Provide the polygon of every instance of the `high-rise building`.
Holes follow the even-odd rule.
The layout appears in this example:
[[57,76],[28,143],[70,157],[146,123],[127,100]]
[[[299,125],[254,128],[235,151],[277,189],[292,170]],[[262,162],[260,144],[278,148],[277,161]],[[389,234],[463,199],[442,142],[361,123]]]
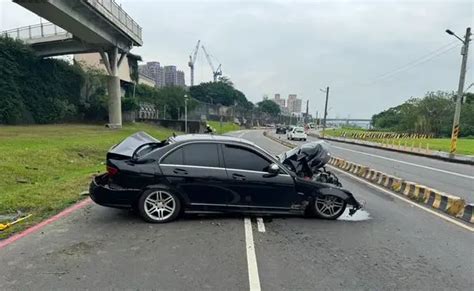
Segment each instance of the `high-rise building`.
[[280,94],[276,93],[278,94],[275,94],[273,101],[280,106],[280,109],[282,109],[286,107],[286,103],[285,99],[281,99]]
[[164,86],[165,84],[164,69],[160,64],[159,62],[148,62],[144,65],[139,66],[139,72],[143,75],[148,77],[154,80],[156,84],[156,87],[160,88]]
[[297,95],[295,94],[290,94],[288,97],[287,105],[289,113],[301,113],[302,105],[302,100],[297,98]]
[[161,88],[165,86],[178,86],[185,87],[185,74],[183,71],[177,70],[176,66],[162,66],[159,62],[153,61],[155,62],[148,62],[144,65],[139,66],[139,73],[154,80],[157,88]]
[[176,85],[184,88],[186,86],[185,83],[185,73],[183,71],[179,70],[177,72],[177,80]]
[[176,66],[166,66],[164,67],[165,81],[165,86],[175,86],[177,83],[177,71]]

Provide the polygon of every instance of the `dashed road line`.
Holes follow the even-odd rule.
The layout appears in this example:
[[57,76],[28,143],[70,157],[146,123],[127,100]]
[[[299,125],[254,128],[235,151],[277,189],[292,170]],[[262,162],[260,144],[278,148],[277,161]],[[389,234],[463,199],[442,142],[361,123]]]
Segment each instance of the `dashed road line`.
[[258,231],[261,232],[265,232],[265,227],[264,223],[263,218],[259,217],[257,219],[257,223]]
[[248,270],[249,282],[249,291],[260,291],[261,289],[257,263],[254,243],[253,236],[252,228],[252,224],[250,218],[244,218],[245,234],[246,250]]

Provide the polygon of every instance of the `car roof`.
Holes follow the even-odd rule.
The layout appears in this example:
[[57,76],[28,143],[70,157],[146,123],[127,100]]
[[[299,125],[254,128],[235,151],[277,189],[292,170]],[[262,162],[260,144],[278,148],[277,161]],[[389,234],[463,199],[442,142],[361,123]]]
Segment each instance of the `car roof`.
[[220,141],[229,142],[246,143],[244,144],[255,146],[255,144],[247,140],[240,138],[229,136],[222,135],[206,134],[184,134],[186,135],[181,135],[174,137],[170,137],[170,141],[178,143],[178,142],[197,141],[208,141],[215,142]]

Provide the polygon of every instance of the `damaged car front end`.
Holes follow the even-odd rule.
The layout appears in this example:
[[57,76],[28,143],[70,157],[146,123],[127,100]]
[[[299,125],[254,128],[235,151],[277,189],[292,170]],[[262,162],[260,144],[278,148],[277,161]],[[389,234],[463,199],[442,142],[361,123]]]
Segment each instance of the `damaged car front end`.
[[302,192],[311,192],[313,201],[309,205],[308,211],[312,214],[322,218],[333,219],[341,215],[347,204],[350,206],[349,215],[353,215],[358,210],[362,208],[362,204],[356,200],[351,192],[343,188],[338,178],[331,171],[327,170],[325,166],[329,161],[331,157],[329,150],[329,145],[323,141],[316,141],[314,142],[306,143],[300,146],[278,155],[279,161],[288,169],[295,174],[298,186],[302,188]]

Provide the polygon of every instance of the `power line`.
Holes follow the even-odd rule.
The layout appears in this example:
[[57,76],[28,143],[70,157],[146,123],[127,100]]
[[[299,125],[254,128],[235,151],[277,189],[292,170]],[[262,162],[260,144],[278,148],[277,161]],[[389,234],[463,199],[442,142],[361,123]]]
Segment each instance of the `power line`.
[[[353,83],[354,86],[370,86],[376,83],[390,78],[402,72],[409,70],[413,68],[429,61],[436,57],[441,55],[459,46],[458,40],[444,45],[422,56],[421,56],[414,60],[409,62],[404,65],[394,69],[386,72],[375,77],[369,82],[361,82]],[[346,87],[349,84],[345,83],[341,83]],[[342,84],[335,84],[336,87]]]
[[425,63],[431,60],[436,57],[441,55],[459,46],[459,44],[457,43],[452,44],[436,50],[432,52],[431,53],[419,58],[418,59],[396,69],[383,74],[375,78],[369,83],[370,85],[375,83],[379,81],[387,79],[402,72],[409,70],[417,66]]

